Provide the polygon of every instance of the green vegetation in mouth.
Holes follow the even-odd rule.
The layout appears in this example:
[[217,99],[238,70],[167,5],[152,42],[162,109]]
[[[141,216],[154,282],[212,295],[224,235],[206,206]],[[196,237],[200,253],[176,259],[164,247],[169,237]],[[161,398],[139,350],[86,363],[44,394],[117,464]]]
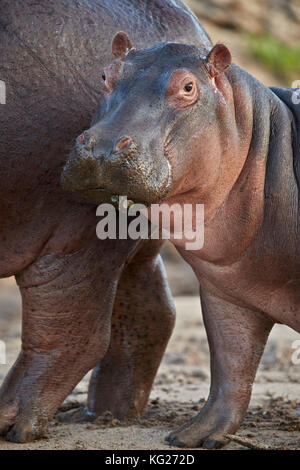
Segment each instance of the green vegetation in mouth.
[[289,46],[273,36],[268,34],[262,35],[250,34],[246,34],[246,40],[253,55],[267,68],[275,75],[284,82],[287,87],[291,87],[292,81],[300,79],[300,46]]
[[[135,204],[134,201],[126,199],[122,203],[122,208],[126,210],[127,209],[128,209],[133,205]],[[116,205],[118,206],[119,205],[121,200],[119,195],[112,195],[111,198],[111,202]]]

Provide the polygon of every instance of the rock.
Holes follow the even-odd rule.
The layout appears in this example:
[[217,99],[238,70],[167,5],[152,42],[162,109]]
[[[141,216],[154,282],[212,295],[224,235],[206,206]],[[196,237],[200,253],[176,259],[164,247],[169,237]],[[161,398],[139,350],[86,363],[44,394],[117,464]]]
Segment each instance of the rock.
[[247,0],[187,0],[187,3],[200,18],[206,19],[222,27],[240,30],[256,34],[269,34],[290,45],[295,45],[300,43],[300,4],[299,0],[253,0],[250,2]]

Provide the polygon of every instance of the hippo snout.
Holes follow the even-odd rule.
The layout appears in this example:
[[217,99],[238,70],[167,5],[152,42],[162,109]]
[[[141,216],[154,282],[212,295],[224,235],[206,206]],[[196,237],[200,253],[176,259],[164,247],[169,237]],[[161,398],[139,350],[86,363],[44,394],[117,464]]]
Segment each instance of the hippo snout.
[[114,138],[100,138],[90,130],[82,133],[77,138],[61,177],[61,184],[64,190],[81,196],[86,202],[99,203],[110,200],[112,195],[119,195],[126,196],[135,202],[139,202],[147,205],[161,201],[169,191],[171,183],[171,167],[163,155],[152,155],[135,141],[133,137],[127,135]]

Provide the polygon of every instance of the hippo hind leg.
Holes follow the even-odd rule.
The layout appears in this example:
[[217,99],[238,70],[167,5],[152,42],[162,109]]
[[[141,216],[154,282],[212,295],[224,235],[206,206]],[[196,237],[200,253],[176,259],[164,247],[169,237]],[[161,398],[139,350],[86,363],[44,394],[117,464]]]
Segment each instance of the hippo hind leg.
[[229,442],[225,434],[233,434],[239,427],[246,413],[250,399],[252,386],[257,368],[267,339],[274,322],[261,313],[234,305],[208,294],[202,288],[201,295],[202,309],[205,327],[207,332],[211,357],[211,385],[210,392],[207,402],[197,416],[169,435],[166,439],[169,444],[181,447],[194,447],[219,448]]

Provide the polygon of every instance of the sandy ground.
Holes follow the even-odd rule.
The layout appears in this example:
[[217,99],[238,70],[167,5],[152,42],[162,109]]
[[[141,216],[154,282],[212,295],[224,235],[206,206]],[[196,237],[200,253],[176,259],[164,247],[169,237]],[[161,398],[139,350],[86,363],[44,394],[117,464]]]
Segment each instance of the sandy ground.
[[[202,407],[209,390],[209,352],[201,315],[199,297],[195,296],[177,296],[175,300],[178,314],[176,328],[167,350],[156,379],[146,416],[139,420],[131,423],[121,423],[107,414],[95,423],[83,424],[62,424],[54,419],[50,424],[46,437],[39,441],[27,444],[16,444],[0,441],[0,450],[9,449],[171,449],[164,442],[164,436],[191,417]],[[272,331],[255,383],[250,407],[245,421],[238,434],[258,441],[273,448],[300,449],[300,397],[299,393],[300,373],[300,364],[294,365],[291,360],[293,352],[292,343],[300,337],[297,333],[286,327],[277,325]],[[0,338],[7,343],[7,365],[0,365],[0,383],[16,357],[20,346],[20,301],[19,294],[12,279],[0,280]],[[76,407],[85,402],[88,383],[87,375],[63,404],[64,409]],[[177,279],[173,272],[185,272],[168,263],[168,269],[172,286],[176,287]],[[226,449],[238,449],[244,447],[232,442]]]

